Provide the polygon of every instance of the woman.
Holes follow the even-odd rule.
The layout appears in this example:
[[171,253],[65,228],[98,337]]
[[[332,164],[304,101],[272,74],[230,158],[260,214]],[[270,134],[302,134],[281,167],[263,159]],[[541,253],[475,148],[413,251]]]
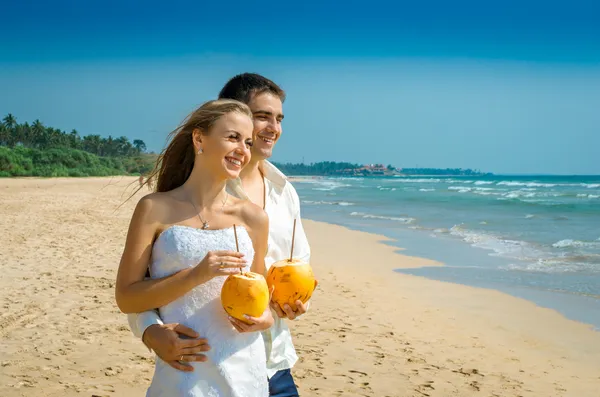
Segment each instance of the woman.
[[[190,115],[179,128],[172,133],[172,139],[160,157],[150,179],[156,182],[156,192],[146,196],[139,201],[132,217],[117,277],[116,298],[119,307],[124,313],[141,312],[158,307],[164,322],[180,323],[197,331],[211,343],[205,361],[190,363],[197,368],[192,372],[177,371],[157,357],[154,377],[146,396],[268,396],[265,349],[260,332],[245,332],[234,319],[229,319],[220,302],[220,290],[227,275],[248,269],[261,274],[265,273],[264,258],[267,250],[268,218],[263,210],[249,201],[242,201],[228,194],[225,188],[228,179],[235,178],[250,158],[253,126],[251,112],[245,104],[230,99],[207,102]],[[249,318],[262,330],[268,329],[274,322],[268,307],[260,318]],[[236,229],[240,252],[236,251],[233,225]],[[144,279],[148,268],[152,279]]]

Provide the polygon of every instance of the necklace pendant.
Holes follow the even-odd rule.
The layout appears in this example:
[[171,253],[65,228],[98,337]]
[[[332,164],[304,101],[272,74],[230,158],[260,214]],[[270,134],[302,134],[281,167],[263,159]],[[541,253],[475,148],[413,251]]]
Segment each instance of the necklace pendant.
[[204,222],[203,223],[202,229],[208,229],[209,225],[210,224],[206,221]]

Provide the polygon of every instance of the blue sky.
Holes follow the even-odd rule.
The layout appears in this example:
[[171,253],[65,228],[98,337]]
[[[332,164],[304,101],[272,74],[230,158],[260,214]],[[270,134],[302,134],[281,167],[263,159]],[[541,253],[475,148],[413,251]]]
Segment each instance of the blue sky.
[[25,1],[1,6],[0,45],[0,114],[12,113],[21,121],[42,120],[45,124],[67,130],[144,139],[152,150],[161,150],[168,132],[194,107],[215,96],[229,77],[244,71],[259,72],[273,79],[287,91],[285,130],[273,160],[311,162],[325,160],[390,163],[397,166],[450,167],[477,168],[498,173],[523,173],[600,174],[600,22],[600,6],[591,1],[558,4],[538,1],[466,2],[428,1],[408,5],[371,1],[367,2],[347,1],[343,6],[309,1],[296,6],[271,1],[256,3],[228,2],[226,8],[200,2],[56,1],[49,3]]

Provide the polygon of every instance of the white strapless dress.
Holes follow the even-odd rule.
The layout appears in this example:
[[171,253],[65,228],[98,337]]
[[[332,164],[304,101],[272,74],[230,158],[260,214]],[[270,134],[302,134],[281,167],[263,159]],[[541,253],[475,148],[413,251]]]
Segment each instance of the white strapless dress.
[[[160,315],[164,323],[179,323],[194,329],[202,337],[207,339],[212,349],[206,353],[208,361],[191,363],[194,368],[194,372],[184,372],[174,369],[157,357],[154,376],[146,397],[269,397],[264,340],[259,332],[249,333],[240,333],[231,325],[220,301],[220,292],[226,277],[220,276],[196,287],[183,296],[159,309]],[[197,265],[209,251],[222,250],[236,250],[233,228],[214,230],[204,230],[191,227],[174,225],[163,231],[154,243],[150,268],[151,277],[160,278]],[[245,228],[237,226],[237,233],[240,251],[245,254],[245,258],[251,265],[254,254],[251,240]]]

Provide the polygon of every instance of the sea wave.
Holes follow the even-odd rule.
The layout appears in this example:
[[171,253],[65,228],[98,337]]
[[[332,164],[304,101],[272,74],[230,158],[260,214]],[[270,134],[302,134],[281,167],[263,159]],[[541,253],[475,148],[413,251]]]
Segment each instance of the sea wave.
[[[503,237],[487,232],[465,229],[460,225],[456,225],[450,229],[450,234],[461,239],[474,247],[485,249],[492,251],[491,255],[517,260],[505,268],[509,270],[514,270],[553,273],[574,272],[584,271],[589,272],[600,273],[600,255],[596,249],[600,249],[600,240],[592,242],[567,239],[559,241],[549,246],[532,243]],[[564,251],[565,248],[573,248],[574,250]]]
[[400,222],[406,224],[410,224],[416,221],[416,219],[415,218],[407,217],[391,217],[383,216],[368,214],[360,212],[353,212],[349,215],[365,218],[368,219],[375,219],[388,220]]
[[536,187],[555,187],[559,185],[557,184],[542,183],[536,182],[529,182],[507,181],[501,181],[497,183],[497,185],[502,186],[515,186]]
[[572,192],[560,191],[539,191],[535,188],[523,188],[516,190],[510,190],[501,188],[489,187],[478,187],[462,186],[450,186],[446,189],[450,191],[455,191],[459,193],[468,193],[487,196],[501,196],[497,199],[520,199],[524,198],[528,199],[537,198],[571,198],[575,197],[582,198],[598,198],[598,195],[590,194],[577,194]]
[[565,239],[554,243],[554,244],[551,245],[556,248],[569,248],[573,247],[584,248],[600,248],[600,242],[591,242],[569,239]]
[[329,201],[319,201],[303,200],[302,202],[303,204],[314,205],[333,205],[346,206],[350,206],[355,205],[354,203],[342,201],[335,201],[331,202]]
[[527,272],[552,274],[563,273],[577,273],[581,272],[590,273],[600,273],[600,265],[594,256],[583,257],[561,258],[560,257],[547,259],[538,259],[537,261],[529,262],[512,263],[504,267],[502,267],[506,270]]
[[487,232],[470,230],[464,228],[460,225],[455,225],[450,230],[450,234],[459,238],[475,247],[491,250],[494,252],[494,255],[518,259],[545,257],[547,254],[532,244],[524,241],[504,238]]
[[438,183],[442,182],[442,179],[436,178],[424,178],[414,179],[398,177],[394,179],[394,182],[405,183]]
[[317,187],[313,187],[312,190],[321,191],[329,191],[337,189],[344,187],[349,187],[354,185],[338,182],[339,181],[329,180],[312,180],[308,183],[311,183],[317,185]]

